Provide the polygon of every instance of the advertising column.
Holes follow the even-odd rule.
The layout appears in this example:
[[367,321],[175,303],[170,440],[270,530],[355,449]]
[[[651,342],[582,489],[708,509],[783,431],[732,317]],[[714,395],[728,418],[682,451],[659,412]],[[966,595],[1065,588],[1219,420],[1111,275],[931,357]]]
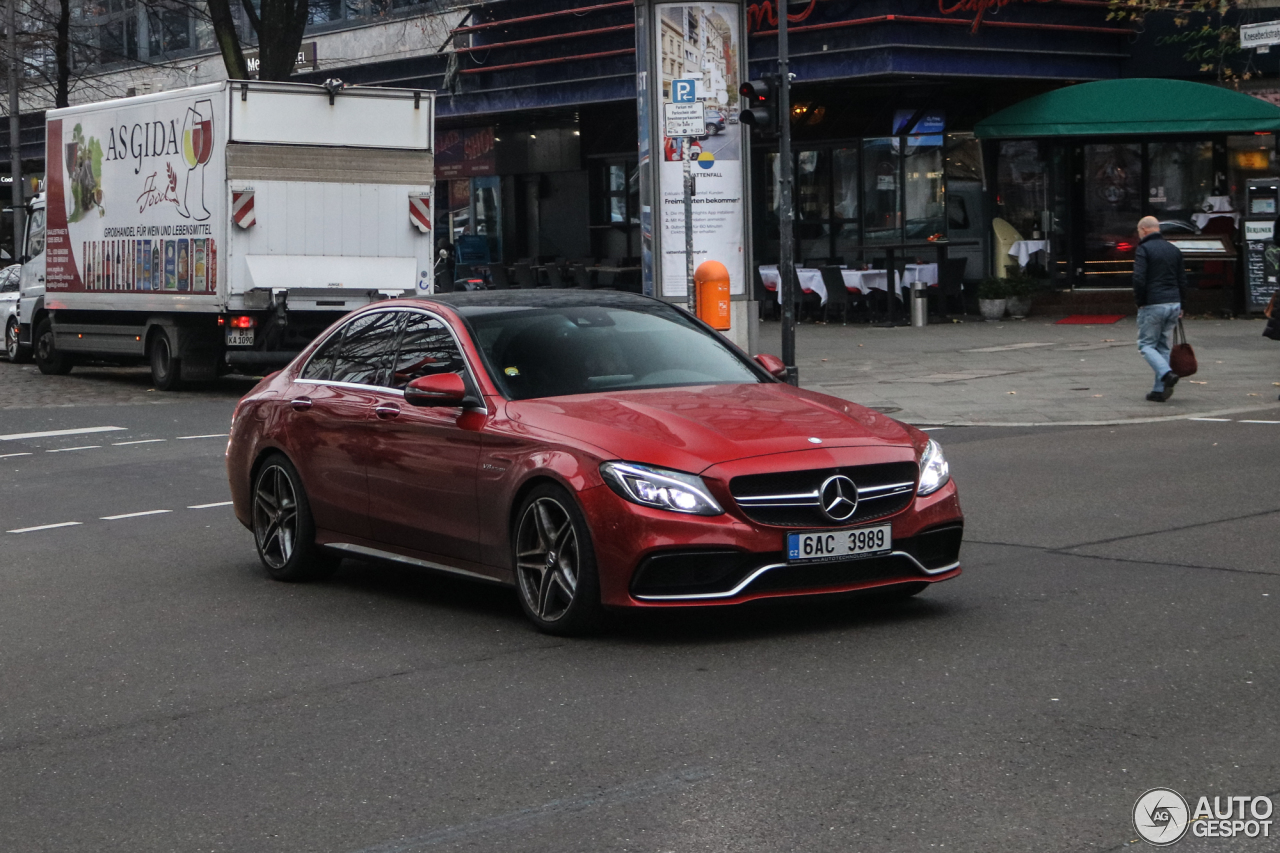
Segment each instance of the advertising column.
[[[755,327],[750,299],[747,147],[738,115],[740,111],[738,90],[746,70],[744,7],[740,2],[662,2],[658,0],[637,0],[637,102],[640,136],[642,255],[644,292],[684,305],[688,297],[684,207],[684,164],[691,164],[696,189],[693,198],[693,268],[710,259],[724,264],[729,271],[733,321],[726,336],[749,351]],[[670,139],[662,131],[666,105],[679,100],[682,81],[693,81],[695,99],[702,103],[703,136]]]

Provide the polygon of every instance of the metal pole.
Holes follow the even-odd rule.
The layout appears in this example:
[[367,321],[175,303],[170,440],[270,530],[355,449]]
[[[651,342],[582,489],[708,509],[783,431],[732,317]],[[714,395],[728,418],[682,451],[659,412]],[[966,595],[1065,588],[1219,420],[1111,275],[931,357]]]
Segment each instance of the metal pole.
[[693,189],[693,179],[689,154],[692,146],[687,137],[684,144],[683,169],[685,249],[686,259],[687,307],[690,312],[696,315],[697,311],[694,278],[695,273],[694,266],[693,211],[692,205]]
[[778,2],[778,104],[780,172],[779,205],[780,237],[779,260],[780,286],[783,303],[782,312],[782,359],[787,367],[787,382],[798,386],[798,371],[795,354],[796,299],[793,233],[792,170],[790,117],[790,76],[788,68],[788,12],[789,0]]
[[9,60],[8,77],[9,99],[9,140],[11,156],[12,200],[14,236],[14,248],[13,257],[15,261],[21,256],[23,248],[24,220],[23,216],[25,200],[22,182],[19,111],[18,68],[20,57],[17,38],[16,15],[17,0],[9,0],[7,11],[7,27],[9,38]]

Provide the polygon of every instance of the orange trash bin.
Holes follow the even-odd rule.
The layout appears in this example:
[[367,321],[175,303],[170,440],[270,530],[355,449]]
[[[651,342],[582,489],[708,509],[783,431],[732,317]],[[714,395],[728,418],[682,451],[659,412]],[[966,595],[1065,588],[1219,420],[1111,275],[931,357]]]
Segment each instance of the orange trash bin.
[[730,283],[728,270],[721,262],[708,260],[699,266],[694,275],[697,316],[715,330],[724,331],[731,329],[730,292]]

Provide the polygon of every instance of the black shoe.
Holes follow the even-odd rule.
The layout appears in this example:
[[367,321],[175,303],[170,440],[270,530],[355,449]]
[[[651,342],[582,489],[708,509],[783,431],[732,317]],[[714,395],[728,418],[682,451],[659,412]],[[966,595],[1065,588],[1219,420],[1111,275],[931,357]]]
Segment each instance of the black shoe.
[[1180,377],[1171,371],[1169,371],[1161,377],[1161,381],[1165,387],[1166,391],[1176,385]]
[[1163,403],[1166,401],[1167,397],[1165,393],[1159,393],[1152,391],[1145,396],[1147,401]]

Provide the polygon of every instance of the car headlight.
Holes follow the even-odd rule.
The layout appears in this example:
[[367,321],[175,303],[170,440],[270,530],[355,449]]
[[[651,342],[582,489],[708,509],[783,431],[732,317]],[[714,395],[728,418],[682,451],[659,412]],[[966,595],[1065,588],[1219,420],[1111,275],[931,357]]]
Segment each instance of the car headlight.
[[722,514],[724,510],[708,492],[702,478],[692,474],[627,462],[612,461],[601,464],[600,469],[605,482],[620,496],[627,500],[641,505],[683,513],[708,516]]
[[917,494],[923,496],[931,494],[942,488],[950,480],[949,466],[944,456],[941,446],[935,441],[930,439],[920,459],[920,467],[921,475]]

